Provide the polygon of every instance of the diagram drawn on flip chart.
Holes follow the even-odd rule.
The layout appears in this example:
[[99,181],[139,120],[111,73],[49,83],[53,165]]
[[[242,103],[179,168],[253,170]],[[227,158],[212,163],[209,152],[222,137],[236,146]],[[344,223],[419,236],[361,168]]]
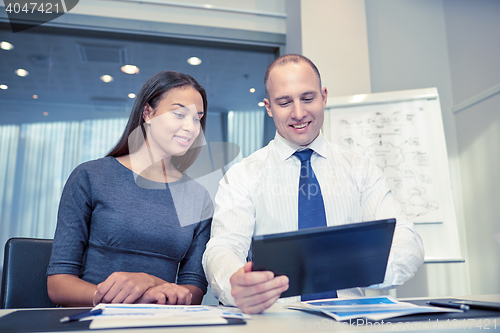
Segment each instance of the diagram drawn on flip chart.
[[431,137],[428,131],[429,113],[434,112],[426,99],[416,101],[367,106],[360,106],[346,114],[331,115],[331,131],[337,137],[336,141],[344,147],[370,157],[383,171],[395,196],[401,204],[407,216],[415,223],[442,223],[443,215],[440,203],[441,194],[437,181],[436,167],[432,164],[438,162],[431,156],[433,152]]
[[[436,88],[422,89],[329,98],[327,107],[329,120],[329,140],[347,149],[369,157],[382,169],[394,195],[401,205],[408,218],[414,223],[431,253],[431,257],[459,258],[458,233],[451,189],[445,140],[438,94]],[[439,240],[438,235],[454,238],[451,246],[444,250],[435,244]]]

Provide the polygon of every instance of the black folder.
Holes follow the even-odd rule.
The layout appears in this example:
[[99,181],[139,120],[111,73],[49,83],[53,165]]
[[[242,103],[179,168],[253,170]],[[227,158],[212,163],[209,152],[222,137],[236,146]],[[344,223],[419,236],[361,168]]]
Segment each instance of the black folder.
[[285,297],[336,290],[355,287],[364,287],[383,282],[395,227],[396,219],[381,220],[328,227],[313,228],[284,233],[258,236],[254,236],[252,242],[252,252],[253,270],[257,271],[270,270],[276,275],[286,275],[289,279],[289,289],[280,296]]
[[[426,326],[412,326],[415,327],[421,327],[425,329],[437,327],[437,322],[444,322],[450,324],[449,328],[464,330],[470,332],[472,328],[479,328],[478,324],[483,326],[479,330],[487,329],[496,330],[498,325],[496,319],[479,321],[481,320],[473,321],[471,320],[475,318],[496,318],[500,317],[500,311],[471,308],[470,310],[461,312],[434,313],[432,314],[428,313],[416,314],[405,316],[386,319],[383,321],[396,323],[399,322],[426,322]],[[429,306],[427,302],[431,301],[448,303],[446,302],[461,302],[463,299],[446,298],[441,299],[408,299],[403,301],[422,306]]]
[[[61,318],[77,314],[82,312],[82,308],[55,308],[51,309],[36,309],[18,310],[10,313],[4,316],[0,317],[0,332],[5,333],[49,332],[74,331],[78,331],[89,330],[90,321],[78,321],[63,323],[59,322]],[[239,325],[247,323],[244,320],[235,318],[226,318],[227,323],[222,325]],[[148,326],[144,328],[153,328],[156,326]],[[165,326],[169,328],[177,326]],[[140,329],[138,326],[133,329]],[[187,327],[185,324],[181,327]],[[91,308],[86,309],[90,310]]]

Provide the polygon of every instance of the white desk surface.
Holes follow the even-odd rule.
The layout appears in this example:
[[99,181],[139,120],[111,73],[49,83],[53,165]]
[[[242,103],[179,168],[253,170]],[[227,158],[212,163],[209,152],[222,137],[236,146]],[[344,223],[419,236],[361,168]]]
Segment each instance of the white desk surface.
[[[347,323],[340,323],[328,318],[299,311],[291,310],[284,308],[290,304],[276,303],[262,314],[252,315],[252,319],[247,321],[246,325],[209,326],[193,327],[171,327],[130,329],[98,330],[93,332],[114,333],[136,333],[140,332],[155,333],[161,332],[206,333],[242,333],[246,332],[259,333],[265,333],[270,332],[275,333],[304,331],[309,332],[354,332],[358,331],[387,332],[405,331],[430,333],[435,332],[489,332],[500,331],[500,312],[497,318],[485,319],[461,319],[465,322],[455,329],[445,322],[421,322],[391,323],[391,325],[377,326],[356,326],[354,322],[350,327]],[[500,302],[500,294],[495,295],[486,295],[451,297],[470,300]],[[0,310],[0,317],[15,310],[15,309]],[[490,330],[485,330],[487,322]],[[58,311],[57,307],[52,311]]]

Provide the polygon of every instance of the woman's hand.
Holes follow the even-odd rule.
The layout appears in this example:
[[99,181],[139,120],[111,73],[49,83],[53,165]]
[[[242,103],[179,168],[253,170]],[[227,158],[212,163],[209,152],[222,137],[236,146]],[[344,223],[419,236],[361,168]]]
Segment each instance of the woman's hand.
[[186,288],[182,286],[173,283],[166,282],[159,285],[148,289],[135,303],[154,303],[158,304],[179,305],[191,305],[192,296],[191,292]]
[[93,298],[93,304],[95,305],[99,303],[126,303],[130,304],[135,302],[142,297],[145,292],[150,288],[155,286],[155,281],[153,277],[145,273],[114,272],[103,283],[98,284]]

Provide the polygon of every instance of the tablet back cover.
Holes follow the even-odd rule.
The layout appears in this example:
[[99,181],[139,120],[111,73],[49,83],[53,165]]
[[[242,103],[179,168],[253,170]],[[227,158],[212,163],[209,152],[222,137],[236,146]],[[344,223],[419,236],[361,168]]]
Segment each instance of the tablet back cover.
[[289,277],[289,289],[280,296],[284,297],[357,287],[363,287],[383,282],[396,221],[395,219],[382,220],[328,227],[313,228],[284,233],[259,236],[254,236],[252,242],[252,251],[253,271],[259,271],[268,270],[273,271],[276,276],[285,275]]

